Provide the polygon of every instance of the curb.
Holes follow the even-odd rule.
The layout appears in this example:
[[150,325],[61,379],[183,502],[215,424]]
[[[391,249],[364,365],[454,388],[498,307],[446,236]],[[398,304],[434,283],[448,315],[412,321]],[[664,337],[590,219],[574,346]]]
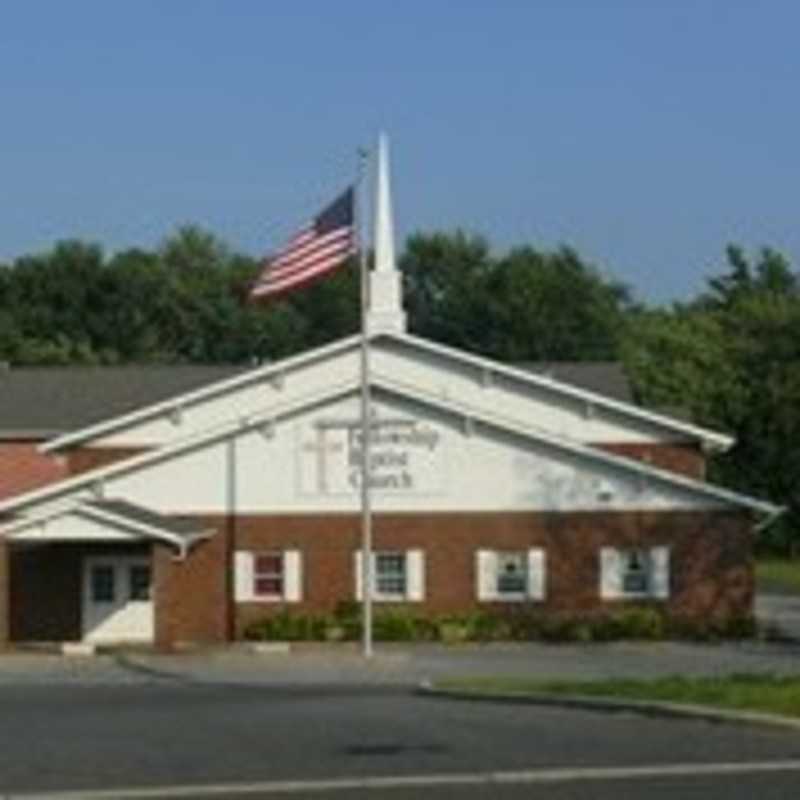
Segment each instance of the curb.
[[503,692],[487,692],[438,688],[428,681],[423,681],[417,686],[416,693],[425,696],[461,701],[507,703],[555,707],[603,712],[622,713],[626,712],[661,718],[688,718],[710,722],[788,729],[800,732],[800,720],[769,713],[731,710],[698,705],[641,700],[620,700],[584,695],[558,695],[543,693]]

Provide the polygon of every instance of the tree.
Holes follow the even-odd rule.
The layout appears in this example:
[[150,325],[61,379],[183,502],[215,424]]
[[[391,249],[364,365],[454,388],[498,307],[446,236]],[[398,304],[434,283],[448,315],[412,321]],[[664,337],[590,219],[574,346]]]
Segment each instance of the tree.
[[565,246],[549,254],[527,246],[514,249],[494,267],[488,282],[486,296],[490,306],[489,352],[497,358],[519,361],[611,360],[616,358],[619,337],[625,323],[625,314],[630,308],[630,295],[623,285],[605,280],[597,271],[582,261],[575,251]]
[[410,237],[400,263],[404,279],[404,294],[411,332],[451,345],[482,353],[488,350],[486,323],[485,290],[488,278],[494,266],[487,243],[482,237],[469,235],[460,230],[450,234],[439,232],[430,235],[416,234]]
[[698,423],[732,433],[737,441],[732,451],[714,460],[712,476],[730,487],[788,505],[790,512],[781,525],[771,528],[771,543],[786,547],[797,545],[800,526],[800,292],[797,278],[784,256],[770,249],[762,250],[754,264],[739,247],[731,246],[726,250],[727,271],[709,280],[709,289],[694,302],[668,310],[644,312],[633,318],[622,352],[638,393],[648,406],[668,404],[687,408]]

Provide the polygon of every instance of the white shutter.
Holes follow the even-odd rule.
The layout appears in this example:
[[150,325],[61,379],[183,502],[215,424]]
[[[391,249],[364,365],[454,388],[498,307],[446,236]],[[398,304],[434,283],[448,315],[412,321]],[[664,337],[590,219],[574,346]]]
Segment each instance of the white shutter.
[[531,599],[538,600],[544,600],[546,592],[546,573],[545,575],[546,564],[545,551],[541,548],[533,548],[528,551],[527,565],[528,577],[528,595]]
[[667,599],[670,595],[670,551],[668,547],[655,547],[650,549],[651,583],[651,595],[660,599]]
[[353,566],[354,570],[354,575],[355,597],[357,601],[363,601],[363,568],[362,570],[363,561],[362,552],[358,550],[354,552]]
[[475,556],[475,568],[476,590],[477,598],[482,601],[488,601],[497,599],[497,559],[495,551],[485,550],[477,550]]
[[303,577],[301,552],[297,550],[286,550],[283,555],[284,585],[284,600],[287,602],[299,602],[302,598]]
[[419,602],[425,600],[425,562],[423,550],[416,549],[407,551],[406,556],[406,600],[413,601]]
[[245,551],[235,551],[234,556],[234,597],[236,602],[247,602],[254,600],[253,583],[254,578],[253,571],[253,554]]
[[622,596],[622,565],[620,553],[617,549],[605,547],[600,550],[600,594],[603,599],[614,599]]

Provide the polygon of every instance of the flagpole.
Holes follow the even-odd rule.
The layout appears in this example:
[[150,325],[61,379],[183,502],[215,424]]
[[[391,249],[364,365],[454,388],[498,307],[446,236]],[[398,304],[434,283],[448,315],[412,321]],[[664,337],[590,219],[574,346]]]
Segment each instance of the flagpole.
[[361,407],[361,512],[362,534],[361,582],[362,590],[362,644],[363,656],[368,659],[373,655],[373,596],[371,483],[371,445],[372,435],[369,344],[367,326],[367,316],[369,304],[367,236],[367,174],[368,152],[360,148],[358,155],[357,220],[357,230],[360,265],[361,333],[360,349]]

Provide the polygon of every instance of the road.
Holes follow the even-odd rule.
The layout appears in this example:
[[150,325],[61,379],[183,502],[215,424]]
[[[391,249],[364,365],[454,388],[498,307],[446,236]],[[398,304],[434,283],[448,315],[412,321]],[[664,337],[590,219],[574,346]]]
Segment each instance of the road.
[[[181,797],[237,797],[276,797],[277,782],[305,780],[290,796],[330,796],[338,798],[483,798],[618,798],[622,797],[785,798],[800,795],[800,737],[784,731],[527,706],[462,702],[420,697],[399,686],[219,686],[154,683],[128,686],[7,686],[0,688],[0,794],[74,792],[89,798],[93,790],[107,790],[106,797],[123,797],[125,788],[159,787],[149,797],[173,797],[169,786],[211,787],[208,794],[185,792]],[[390,785],[360,788],[355,782],[367,777],[388,780]],[[622,768],[622,772],[585,773],[587,768]],[[393,785],[394,779],[418,781],[411,788]]]

